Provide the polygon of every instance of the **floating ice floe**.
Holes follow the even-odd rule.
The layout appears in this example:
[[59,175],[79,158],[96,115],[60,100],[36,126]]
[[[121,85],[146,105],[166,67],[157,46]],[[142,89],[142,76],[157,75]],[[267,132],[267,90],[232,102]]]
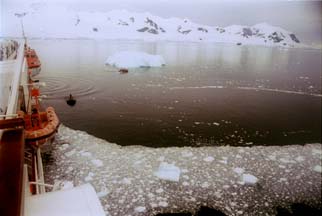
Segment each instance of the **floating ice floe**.
[[132,179],[130,178],[123,178],[121,182],[124,184],[128,184],[128,185],[132,183]]
[[174,181],[178,182],[179,180],[181,171],[180,168],[176,167],[175,165],[166,163],[167,162],[162,162],[159,167],[157,171],[153,174],[156,176],[161,179],[165,180]]
[[73,156],[76,152],[76,150],[74,149],[70,151],[65,153],[66,156],[69,157]]
[[322,155],[320,154],[322,154],[322,150],[320,149],[312,149],[312,153],[313,155],[318,154]]
[[66,150],[69,146],[69,144],[63,144],[58,148],[61,150]]
[[162,201],[157,204],[162,207],[167,207],[168,205],[168,203],[164,201]]
[[117,67],[133,68],[142,67],[160,67],[166,64],[162,56],[158,55],[152,55],[144,52],[130,51],[122,51],[108,57],[105,63],[105,64],[110,65]]
[[[84,178],[89,177],[106,212],[111,216],[124,215],[146,215],[170,212],[176,213],[185,211],[194,212],[198,211],[199,206],[205,202],[228,215],[276,215],[275,204],[283,200],[287,200],[291,197],[294,202],[308,202],[314,206],[321,207],[321,156],[320,152],[321,144],[314,144],[283,146],[221,147],[204,147],[194,148],[190,147],[150,148],[139,146],[124,147],[96,138],[81,131],[76,131],[61,125],[53,145],[53,162],[45,165],[45,179],[48,184],[54,184],[56,179],[72,180],[76,187],[87,182]],[[98,168],[92,161],[94,158],[103,162],[103,166]],[[213,162],[205,162],[204,159],[210,156],[214,158]],[[284,163],[280,161],[281,158],[294,161],[292,163]],[[67,148],[59,148],[63,143],[68,143]],[[66,152],[74,152],[73,156],[67,157]],[[85,152],[91,153],[90,157],[83,157]],[[256,187],[258,183],[261,187]]]
[[104,197],[110,192],[105,188],[99,192],[97,192],[97,196],[100,198]]
[[89,152],[81,152],[80,155],[86,157],[90,157],[93,155]]
[[235,173],[240,174],[244,173],[244,169],[242,168],[237,167],[233,169]]
[[99,167],[103,166],[103,162],[101,160],[97,159],[93,159],[91,162],[97,167]]
[[63,181],[57,180],[54,182],[53,191],[62,190],[64,190],[69,189],[74,187],[74,185],[72,181]]
[[214,159],[214,157],[209,156],[203,159],[205,162],[212,162]]
[[256,184],[258,182],[258,178],[253,175],[249,174],[243,174],[242,177],[242,181],[246,184],[251,184],[249,185],[253,184]]
[[271,160],[275,161],[276,159],[276,155],[270,155],[267,157]]
[[183,157],[192,157],[193,155],[193,153],[189,151],[183,151],[182,154]]
[[302,156],[299,156],[294,159],[298,162],[302,162],[306,159]]
[[203,188],[207,188],[211,185],[207,182],[205,182],[201,184],[201,187]]
[[285,163],[294,163],[296,162],[288,158],[282,158],[281,157],[280,162]]
[[146,208],[142,206],[139,206],[135,208],[135,212],[145,212],[146,210]]
[[322,171],[322,167],[320,165],[316,165],[313,169],[315,171],[321,173]]
[[91,172],[89,172],[87,176],[86,176],[84,180],[85,180],[86,182],[91,181],[94,179],[91,177],[95,176],[95,174]]

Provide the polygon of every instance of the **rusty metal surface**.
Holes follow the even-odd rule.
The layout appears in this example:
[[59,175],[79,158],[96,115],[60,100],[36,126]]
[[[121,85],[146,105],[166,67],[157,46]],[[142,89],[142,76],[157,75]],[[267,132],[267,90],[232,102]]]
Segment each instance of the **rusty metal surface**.
[[17,129],[10,129],[4,130],[0,142],[0,216],[16,216],[20,215],[21,211],[22,187],[24,155],[24,132],[22,128]]
[[12,119],[0,120],[0,129],[12,128],[23,127],[24,125],[24,120],[21,118],[16,118]]

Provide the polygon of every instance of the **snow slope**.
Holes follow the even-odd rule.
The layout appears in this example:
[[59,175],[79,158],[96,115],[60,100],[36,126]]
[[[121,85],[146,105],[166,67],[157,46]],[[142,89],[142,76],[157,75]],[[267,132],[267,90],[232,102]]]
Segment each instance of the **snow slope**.
[[[163,18],[147,13],[141,13],[129,12],[125,10],[116,10],[105,13],[97,12],[80,12],[57,7],[49,6],[45,4],[35,7],[29,8],[24,11],[26,14],[23,18],[27,37],[54,38],[80,38],[113,39],[150,40],[186,41],[199,42],[204,41],[211,42],[234,43],[239,45],[246,44],[293,47],[300,46],[300,42],[295,34],[286,30],[263,23],[252,26],[245,26],[235,25],[226,27],[210,26],[194,23],[187,19],[172,18],[168,19]],[[21,31],[19,14],[14,10],[8,10],[4,16],[9,22],[4,23],[2,36],[21,36]]]

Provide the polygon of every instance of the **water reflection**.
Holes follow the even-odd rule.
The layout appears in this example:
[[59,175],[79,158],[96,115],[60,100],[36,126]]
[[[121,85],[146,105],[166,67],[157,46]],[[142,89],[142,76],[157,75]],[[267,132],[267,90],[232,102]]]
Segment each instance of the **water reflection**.
[[[84,130],[97,136],[122,145],[134,144],[151,146],[188,145],[194,146],[207,145],[248,145],[265,144],[270,145],[312,142],[320,140],[321,112],[320,94],[321,90],[320,74],[321,66],[321,53],[297,49],[283,50],[276,48],[270,48],[251,46],[241,46],[221,44],[191,43],[119,41],[68,40],[62,41],[38,40],[30,43],[39,52],[43,67],[40,78],[48,83],[41,93],[49,95],[43,104],[55,106],[63,123],[75,129]],[[116,68],[105,66],[104,62],[109,55],[126,50],[142,51],[163,56],[167,66],[159,68],[130,69],[128,74],[120,74]],[[74,108],[67,105],[64,98],[71,93],[77,100],[77,104]],[[313,93],[318,97],[310,97]]]
[[254,71],[257,73],[263,73],[266,71],[262,71],[265,69],[269,71],[273,70],[272,69],[273,54],[274,50],[275,49],[269,48],[264,48],[258,49],[254,48],[248,53],[250,61],[253,64],[245,64],[248,65],[250,68],[250,70]]

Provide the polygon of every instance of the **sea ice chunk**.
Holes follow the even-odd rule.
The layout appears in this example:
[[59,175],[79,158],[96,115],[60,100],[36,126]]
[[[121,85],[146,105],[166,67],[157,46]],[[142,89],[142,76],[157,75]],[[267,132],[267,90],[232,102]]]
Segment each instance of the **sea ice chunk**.
[[59,148],[61,150],[66,150],[69,146],[69,144],[65,143],[66,144],[62,144]]
[[122,181],[123,184],[131,184],[132,183],[132,179],[130,178],[123,178]]
[[89,152],[81,152],[81,154],[80,152],[81,156],[87,157],[91,157],[93,155]]
[[180,168],[179,168],[172,164],[169,164],[165,162],[161,162],[161,163],[157,171],[153,173],[155,174],[154,175],[161,179],[165,180],[174,181],[178,182],[179,180],[180,175],[181,171]]
[[162,207],[167,207],[168,205],[169,204],[165,201],[161,201],[157,204]]
[[312,149],[312,153],[313,155],[318,154],[322,154],[322,153],[321,149]]
[[84,180],[87,181],[85,182],[92,181],[93,180],[93,176],[95,176],[95,174],[91,172],[89,172],[87,176],[86,176]]
[[166,64],[162,56],[158,55],[152,55],[144,52],[132,51],[122,51],[108,57],[105,63],[105,64],[114,66],[119,67],[133,68],[142,67],[160,67]]
[[243,174],[242,177],[242,181],[246,184],[256,184],[258,180],[258,178],[253,175],[249,174]]
[[203,159],[203,160],[207,162],[212,162],[214,159],[214,157],[209,156]]
[[103,166],[103,162],[101,160],[97,159],[94,159],[90,161],[97,167],[99,167]]
[[74,149],[70,151],[65,153],[66,156],[69,157],[70,157],[76,153],[76,150]]
[[313,169],[315,171],[321,173],[322,171],[322,167],[320,165],[316,165]]
[[145,212],[146,210],[146,208],[142,206],[139,206],[135,208],[135,211],[138,212]]
[[53,191],[62,190],[64,190],[69,189],[74,187],[74,185],[72,181],[65,181],[55,180],[53,188]]
[[104,196],[108,195],[109,191],[105,188],[99,192],[97,192],[97,196],[100,198],[104,197]]
[[164,190],[161,188],[160,188],[155,191],[158,193],[162,193]]
[[235,172],[240,175],[241,174],[244,172],[244,169],[239,167],[237,167],[233,169],[234,171]]
[[193,155],[193,153],[189,151],[183,151],[182,154],[183,157],[192,157]]

